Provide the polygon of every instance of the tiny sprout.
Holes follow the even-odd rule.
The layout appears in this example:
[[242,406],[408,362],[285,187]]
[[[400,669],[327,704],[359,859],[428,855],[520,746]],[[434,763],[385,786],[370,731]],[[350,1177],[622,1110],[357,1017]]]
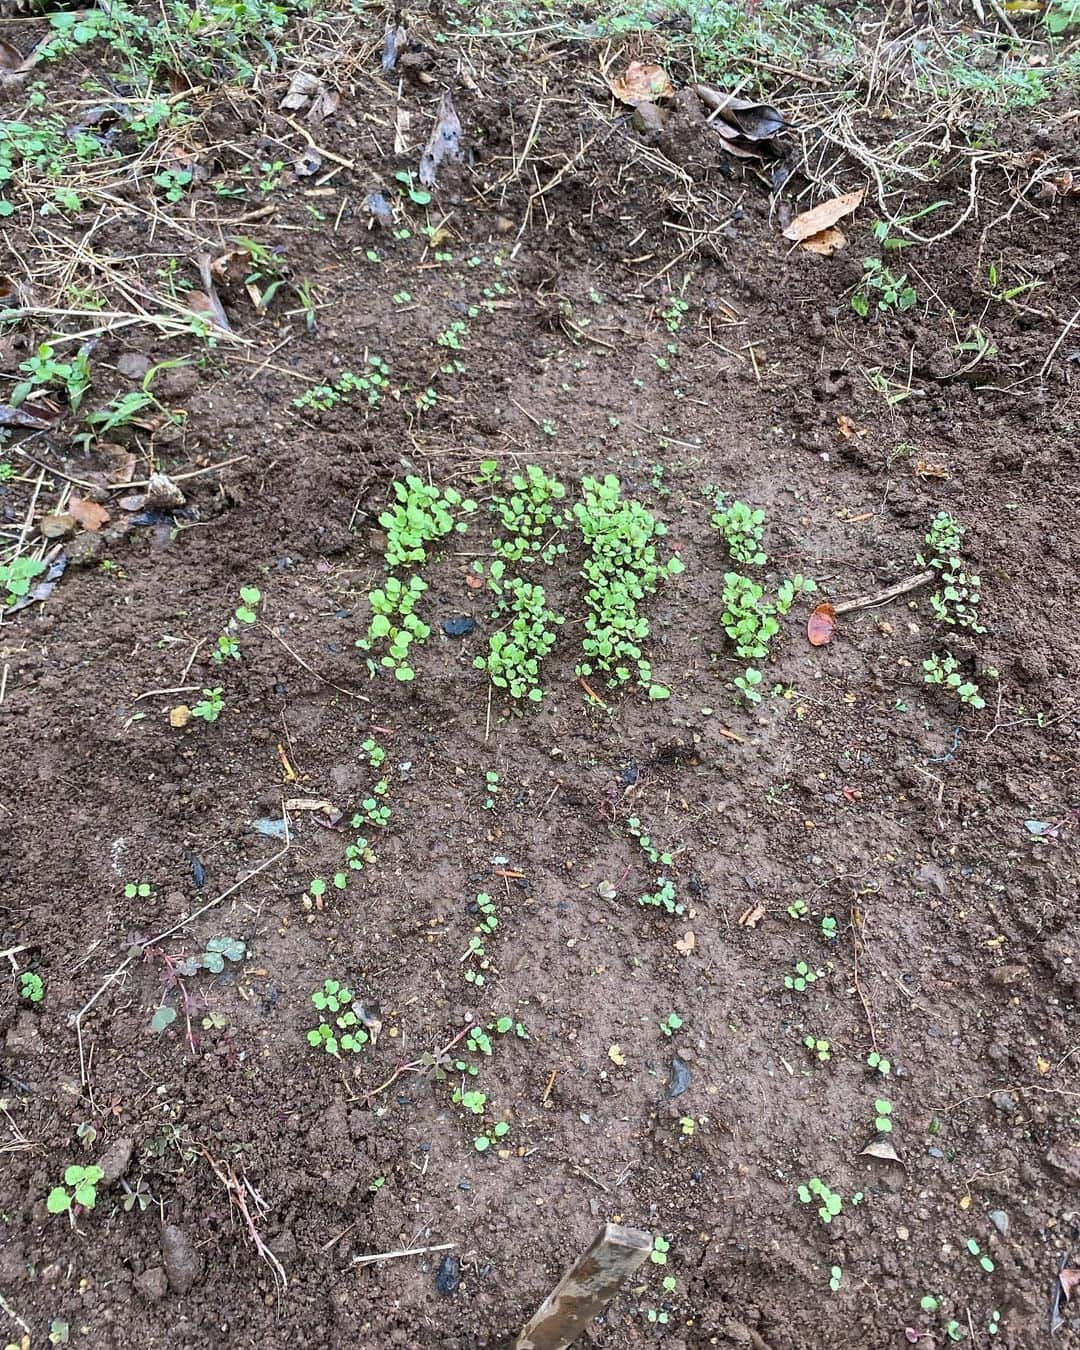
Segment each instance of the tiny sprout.
[[663,1035],[670,1038],[684,1025],[683,1020],[678,1013],[673,1011],[658,1025]]
[[696,1122],[693,1116],[684,1116],[679,1118],[681,1132],[684,1137],[692,1137],[695,1131]]
[[842,1268],[835,1265],[831,1267],[829,1285],[831,1292],[837,1292],[840,1288],[842,1277]]
[[891,1071],[891,1062],[875,1050],[868,1055],[866,1062],[868,1067],[886,1077],[890,1075]]
[[831,1045],[827,1039],[817,1038],[812,1035],[807,1035],[804,1040],[804,1044],[808,1051],[821,1062],[827,1062],[831,1057]]
[[670,1248],[670,1243],[659,1234],[654,1237],[653,1245],[649,1258],[652,1263],[660,1265],[666,1265]]
[[797,898],[787,907],[787,914],[793,919],[798,920],[802,920],[806,918],[809,912],[807,904],[802,898]]
[[19,996],[32,1004],[40,1003],[43,999],[44,987],[40,976],[33,972],[25,971],[20,974],[18,981]]
[[876,1099],[875,1104],[876,1117],[875,1122],[875,1128],[880,1133],[890,1133],[893,1127],[891,1118],[892,1106],[890,1101],[883,1099]]
[[931,1295],[924,1295],[920,1301],[920,1308],[925,1312],[932,1313],[938,1310],[939,1304],[938,1299]]
[[823,937],[828,941],[836,940],[837,934],[837,920],[831,916],[824,916],[821,921],[821,932]]

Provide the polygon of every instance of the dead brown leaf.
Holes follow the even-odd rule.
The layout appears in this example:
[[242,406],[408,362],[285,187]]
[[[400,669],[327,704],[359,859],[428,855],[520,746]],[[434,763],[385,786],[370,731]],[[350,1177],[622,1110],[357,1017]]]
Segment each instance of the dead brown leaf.
[[949,479],[950,474],[944,465],[920,459],[916,463],[916,475],[921,479],[935,479],[944,481]]
[[80,528],[93,532],[97,531],[110,522],[110,516],[106,508],[95,502],[73,495],[69,498],[68,512]]
[[847,440],[864,437],[867,433],[867,427],[860,428],[847,414],[840,414],[837,418],[837,426],[840,436]]
[[1067,1301],[1071,1300],[1073,1294],[1080,1285],[1080,1269],[1072,1268],[1064,1268],[1059,1273],[1059,1278],[1064,1296]]
[[895,1162],[905,1166],[892,1144],[887,1138],[880,1138],[872,1141],[861,1151],[861,1155],[875,1158],[879,1160]]
[[830,257],[847,246],[847,240],[842,231],[834,227],[829,227],[800,241],[800,247],[819,256]]
[[6,41],[0,40],[0,71],[9,72],[17,72],[22,63],[22,54],[15,46]]
[[830,604],[826,602],[817,606],[808,619],[807,636],[811,645],[817,647],[830,643],[836,631],[837,618],[835,608]]
[[759,904],[746,908],[739,917],[737,921],[739,926],[754,928],[761,920],[765,914],[765,910],[763,906]]
[[607,80],[608,84],[616,98],[632,107],[641,103],[650,103],[662,98],[670,97],[676,92],[667,74],[659,65],[635,61],[630,63],[623,73]]
[[295,111],[302,109],[308,104],[309,100],[316,98],[323,90],[322,80],[308,72],[300,71],[293,77],[286,94],[278,105],[280,109]]
[[217,283],[224,285],[236,280],[240,274],[247,271],[251,262],[251,255],[248,249],[242,248],[235,248],[226,251],[214,258],[210,264],[210,271],[211,275]]
[[320,123],[328,119],[335,114],[340,104],[341,98],[340,92],[322,89],[315,97],[307,114],[307,120],[312,123]]
[[794,242],[799,242],[818,234],[835,225],[839,220],[855,211],[862,201],[866,190],[861,188],[827,200],[795,217],[783,232],[784,237]]
[[696,941],[693,931],[688,929],[685,933],[682,938],[676,940],[674,944],[677,951],[684,955],[688,955],[694,950]]

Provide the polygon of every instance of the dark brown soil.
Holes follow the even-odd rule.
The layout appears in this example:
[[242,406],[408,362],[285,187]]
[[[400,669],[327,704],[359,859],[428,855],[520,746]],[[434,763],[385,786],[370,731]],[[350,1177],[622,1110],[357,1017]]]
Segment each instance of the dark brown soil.
[[[115,370],[122,353],[205,358],[152,386],[187,422],[151,446],[166,474],[232,462],[186,480],[181,530],[132,524],[110,492],[111,522],[46,601],[3,619],[2,944],[46,986],[35,1008],[4,985],[0,1290],[14,1343],[25,1320],[36,1347],[60,1318],[78,1347],[504,1347],[604,1219],[645,1227],[671,1242],[667,1268],[651,1265],[583,1339],[594,1346],[857,1347],[944,1343],[952,1319],[973,1345],[1047,1345],[1058,1269],[1080,1265],[1080,921],[1077,916],[1077,351],[1077,292],[1075,196],[1007,212],[1021,169],[987,166],[979,213],[937,247],[903,255],[920,295],[911,312],[860,321],[847,300],[872,244],[869,206],[856,217],[849,250],[827,259],[791,250],[762,177],[722,158],[685,111],[652,150],[601,91],[594,49],[425,46],[399,93],[413,120],[407,156],[392,153],[398,90],[378,76],[375,29],[317,143],[355,165],[237,204],[212,193],[246,157],[303,148],[276,108],[292,71],[209,107],[201,130],[213,176],[176,209],[186,234],[120,214],[97,248],[135,261],[147,285],[171,253],[196,287],[194,236],[221,248],[235,232],[207,223],[271,206],[247,231],[316,285],[316,331],[282,298],[260,318],[239,286],[221,293],[243,348],[124,329],[97,342],[93,406],[133,384]],[[583,619],[577,543],[551,583],[570,617],[544,671],[544,704],[517,716],[471,664],[486,642],[487,605],[465,578],[492,535],[485,513],[424,569],[431,636],[410,686],[369,675],[355,641],[367,626],[366,593],[384,573],[376,518],[405,470],[475,494],[479,462],[539,463],[568,482],[612,471],[664,521],[687,571],[650,603],[649,654],[669,701],[628,692],[597,708],[575,678]],[[845,617],[830,647],[808,647],[803,603],[781,630],[759,711],[735,703],[718,596],[728,561],[708,523],[712,486],[766,508],[770,576],[802,571],[839,601],[904,578],[936,511],[954,512],[983,585],[984,636],[942,635],[924,594]],[[360,743],[371,730],[387,746],[393,815],[374,865],[312,907],[308,882],[339,870],[348,836],[294,812],[290,851],[251,829],[290,796],[330,800],[349,819],[373,783]],[[149,1024],[164,996],[159,957],[135,957],[82,1021],[83,1060],[73,1019],[131,950],[239,883],[224,901],[159,945],[175,957],[225,934],[247,944],[243,962],[190,982],[203,1001],[192,1052],[180,1017],[160,1035]],[[363,196],[415,162],[443,87],[452,87],[472,161],[443,169],[432,208],[402,207],[411,238],[371,229]],[[523,1022],[529,1039],[499,1038],[479,1080],[507,1139],[481,1156],[448,1079],[393,1071],[503,1013]],[[10,533],[60,505],[66,474],[89,481],[106,464],[73,444],[67,424],[11,452],[21,477],[0,487],[0,516]],[[334,975],[381,1008],[379,1044],[343,1066],[307,1046],[312,991]],[[373,351],[389,360],[395,389],[438,389],[436,408],[416,416],[411,394],[309,414],[291,400]],[[131,1162],[73,1227],[44,1206],[68,1163],[97,1161],[127,1140]],[[636,903],[654,878],[624,823],[634,813],[667,850],[688,913],[673,919]],[[946,645],[980,676],[987,710],[967,712],[921,682],[921,660]],[[1009,130],[1018,158],[1035,146],[1075,161],[1078,122],[1038,108]],[[495,969],[478,991],[461,974],[478,891],[496,898]],[[209,659],[242,584],[265,597],[236,663]],[[227,703],[217,724],[171,728],[168,709],[220,683]],[[281,1294],[221,1180],[231,1172],[289,1284]],[[879,1095],[891,1101],[899,1165],[865,1157]],[[455,1293],[435,1287],[443,1251],[365,1265],[358,1256],[448,1244],[461,1266]],[[795,1195],[814,1176],[844,1194],[844,1211],[827,1227]],[[989,261],[1042,284],[1009,304],[987,298]],[[12,229],[6,272],[42,260],[43,237]],[[8,373],[47,332],[27,323],[3,336]],[[975,324],[997,348],[966,375],[956,345]],[[436,337],[458,316],[470,323],[454,376]],[[827,971],[805,994],[784,990],[798,959]],[[1080,1343],[1075,1306],[1060,1301],[1058,1345]],[[965,200],[966,176],[946,169],[932,196]],[[876,369],[910,395],[891,407],[865,376]],[[528,163],[521,165],[544,72],[550,84]],[[673,1052],[690,1068],[689,1090],[668,1098]],[[690,305],[674,336],[661,318],[673,292]],[[474,616],[472,636],[445,638],[442,619]],[[894,1065],[887,1083],[865,1066],[875,1045]],[[180,1228],[186,1253],[163,1255],[163,1224]],[[828,1064],[810,1062],[808,1033],[831,1041]],[[47,79],[73,98],[79,62]],[[502,779],[495,809],[483,809],[487,769]],[[151,439],[127,429],[142,475]],[[674,1009],[685,1026],[669,1041],[658,1025]],[[153,894],[125,899],[124,883],[147,880]]]

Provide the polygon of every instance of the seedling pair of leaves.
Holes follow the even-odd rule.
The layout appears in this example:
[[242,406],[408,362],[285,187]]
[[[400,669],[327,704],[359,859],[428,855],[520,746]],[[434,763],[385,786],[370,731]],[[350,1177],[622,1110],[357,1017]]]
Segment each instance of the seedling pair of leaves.
[[319,1049],[336,1058],[341,1058],[341,1051],[358,1054],[370,1038],[361,1023],[361,1017],[353,1008],[354,995],[350,989],[335,979],[327,978],[321,988],[312,993],[311,1000],[317,1010],[331,1018],[332,1023],[323,1018],[316,1027],[307,1032],[308,1043],[314,1048]]
[[86,1209],[95,1208],[97,1188],[105,1173],[98,1165],[70,1165],[64,1172],[64,1184],[54,1187],[47,1196],[46,1207],[50,1214],[68,1213],[74,1223],[74,1210],[76,1206]]

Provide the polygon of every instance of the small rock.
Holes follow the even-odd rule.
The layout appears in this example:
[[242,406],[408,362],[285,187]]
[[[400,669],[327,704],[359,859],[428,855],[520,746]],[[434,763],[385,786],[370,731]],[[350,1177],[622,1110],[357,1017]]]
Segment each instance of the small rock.
[[440,1264],[436,1274],[436,1288],[443,1295],[450,1296],[455,1293],[460,1283],[460,1260],[452,1253],[447,1253]]
[[631,120],[634,127],[638,132],[646,135],[659,133],[666,125],[667,117],[664,111],[651,103],[643,103],[635,107]]
[[104,557],[106,550],[106,542],[100,533],[87,531],[80,534],[66,547],[65,552],[68,565],[74,567],[84,567],[94,565]]
[[672,1060],[669,1075],[668,1084],[665,1095],[668,1100],[672,1100],[680,1096],[688,1090],[692,1081],[692,1074],[690,1068],[676,1055]]
[[76,523],[73,516],[66,514],[50,515],[41,518],[38,524],[39,531],[44,538],[52,540],[66,537],[74,533]]
[[1024,980],[1027,974],[1027,967],[1021,964],[1007,964],[995,968],[988,976],[988,980],[991,985],[1002,988],[1010,988]]
[[181,729],[188,725],[191,719],[192,715],[191,709],[188,705],[182,704],[171,708],[169,712],[169,725],[175,729]]
[[381,193],[371,192],[365,198],[363,204],[364,209],[373,217],[377,224],[385,228],[391,227],[395,221],[393,211],[387,200]]
[[162,1228],[162,1255],[169,1286],[177,1293],[185,1295],[202,1276],[202,1262],[186,1233],[176,1225],[168,1224]]
[[152,1267],[143,1271],[134,1281],[135,1289],[150,1303],[155,1303],[164,1298],[168,1291],[169,1283],[165,1270],[160,1267]]
[[141,353],[128,351],[121,354],[117,360],[117,369],[120,374],[132,380],[141,380],[151,368],[152,364],[150,358]]
[[915,875],[915,882],[919,885],[925,887],[933,887],[940,896],[944,897],[947,889],[947,884],[944,876],[940,869],[931,861],[922,866]]
[[114,1141],[98,1161],[103,1173],[102,1182],[104,1186],[111,1187],[125,1174],[130,1163],[134,1146],[133,1140],[129,1137],[121,1137]]
[[1069,1145],[1059,1145],[1049,1151],[1046,1156],[1046,1160],[1051,1167],[1063,1177],[1067,1184],[1075,1190],[1080,1190],[1080,1143]]
[[184,494],[174,482],[164,474],[158,472],[152,474],[149,478],[143,504],[147,510],[169,510],[181,507],[185,504]]
[[1010,1228],[1010,1221],[1006,1212],[1002,1210],[993,1210],[988,1213],[989,1219],[1002,1237],[1008,1237]]
[[30,1058],[40,1055],[43,1050],[42,1042],[35,1016],[30,1011],[20,1011],[17,1016],[15,1024],[7,1033],[5,1043],[8,1053],[16,1057],[23,1056]]
[[1018,1110],[1018,1103],[1014,1094],[1004,1091],[998,1091],[991,1094],[991,1100],[994,1107],[999,1111],[1005,1114],[1015,1114]]
[[476,624],[473,618],[465,616],[454,616],[443,621],[441,625],[444,633],[450,637],[459,638],[469,635],[475,630]]

